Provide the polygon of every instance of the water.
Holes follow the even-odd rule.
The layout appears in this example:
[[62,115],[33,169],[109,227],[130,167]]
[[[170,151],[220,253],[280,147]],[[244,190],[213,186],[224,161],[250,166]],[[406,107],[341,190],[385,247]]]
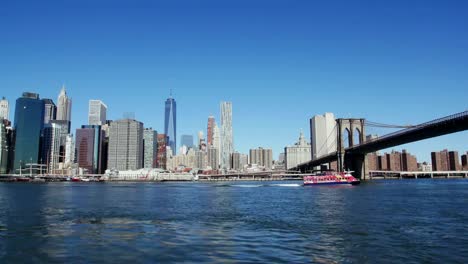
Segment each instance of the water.
[[210,263],[270,263],[274,262],[293,263],[467,263],[468,256],[468,180],[394,180],[365,183],[360,186],[343,186],[303,187],[297,182],[159,183],[54,183],[42,184],[0,183],[0,263],[40,262],[45,263],[110,263],[132,261],[139,263],[169,262]]

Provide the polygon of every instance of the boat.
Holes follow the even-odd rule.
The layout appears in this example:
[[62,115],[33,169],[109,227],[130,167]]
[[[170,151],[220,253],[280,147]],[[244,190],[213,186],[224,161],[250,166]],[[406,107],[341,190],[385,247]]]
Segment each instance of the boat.
[[321,185],[330,185],[345,184],[356,185],[360,184],[360,180],[356,178],[351,175],[351,172],[343,172],[339,173],[335,172],[325,172],[325,173],[314,175],[309,175],[304,177],[304,186]]

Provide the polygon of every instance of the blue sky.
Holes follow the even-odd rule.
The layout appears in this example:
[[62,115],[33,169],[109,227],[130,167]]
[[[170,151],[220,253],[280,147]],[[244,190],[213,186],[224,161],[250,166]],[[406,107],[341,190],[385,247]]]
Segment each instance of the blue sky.
[[[134,112],[137,119],[162,132],[164,128],[164,102],[173,87],[178,106],[178,141],[182,134],[195,134],[200,130],[206,131],[207,117],[213,113],[219,122],[219,103],[224,100],[233,101],[234,142],[236,150],[246,153],[248,149],[260,146],[273,148],[275,158],[286,145],[296,142],[300,129],[309,137],[309,117],[331,111],[338,117],[363,117],[376,122],[395,124],[415,124],[468,109],[468,3],[464,1],[300,1],[293,0],[282,1],[67,1],[0,1],[0,96],[6,96],[14,107],[14,101],[24,91],[38,92],[42,98],[56,99],[62,84],[66,85],[73,102],[72,124],[75,128],[87,122],[88,99],[102,99],[109,107],[109,119],[121,118],[124,112]],[[406,148],[422,160],[428,160],[430,151],[447,148],[462,151],[468,151],[468,131],[394,148]],[[385,133],[393,131],[372,129],[368,133]]]

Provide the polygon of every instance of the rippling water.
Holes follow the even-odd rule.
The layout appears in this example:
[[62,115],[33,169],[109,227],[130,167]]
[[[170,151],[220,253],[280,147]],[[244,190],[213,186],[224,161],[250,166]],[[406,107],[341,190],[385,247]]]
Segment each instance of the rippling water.
[[252,263],[286,262],[291,263],[392,263],[399,262],[468,263],[468,180],[394,180],[369,182],[358,186],[343,186],[303,187],[296,182],[167,183],[162,184],[126,183],[64,183],[30,184],[0,183],[0,263],[39,262],[110,263],[132,261],[139,263],[167,262]]

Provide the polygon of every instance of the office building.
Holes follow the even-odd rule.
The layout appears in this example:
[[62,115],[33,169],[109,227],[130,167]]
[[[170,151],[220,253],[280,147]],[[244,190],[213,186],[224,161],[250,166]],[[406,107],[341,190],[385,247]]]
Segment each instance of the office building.
[[143,123],[130,119],[123,119],[111,123],[110,128],[108,160],[108,169],[125,170],[136,170],[142,168],[143,152]]
[[301,130],[298,141],[292,146],[289,146],[285,148],[285,152],[284,157],[286,165],[286,169],[290,169],[295,167],[298,165],[311,160],[311,145],[306,141],[302,131]]
[[66,137],[65,152],[65,167],[69,167],[73,164],[75,163],[75,144],[74,139],[72,134],[68,134]]
[[94,174],[100,174],[105,172],[102,169],[102,150],[103,142],[105,135],[104,131],[102,131],[101,126],[97,125],[84,125],[80,127],[82,128],[76,130],[76,139],[77,163],[79,168],[85,169],[87,173]]
[[72,102],[71,98],[68,97],[66,91],[65,86],[63,86],[58,97],[57,104],[57,109],[56,120],[63,120],[71,122],[71,116]]
[[222,102],[221,105],[221,150],[220,148],[221,156],[221,170],[229,170],[231,167],[231,155],[234,151],[233,139],[232,116],[232,102]]
[[7,101],[5,97],[2,97],[2,100],[0,100],[0,120],[3,119],[9,120],[9,104],[8,99]]
[[88,123],[90,125],[101,125],[101,126],[106,124],[107,112],[107,106],[100,100],[90,100],[89,102]]
[[247,164],[248,166],[248,157],[247,155],[236,152],[235,151],[232,155],[232,169],[239,172],[243,171],[246,166]]
[[157,144],[158,139],[157,138],[157,132],[151,128],[146,128],[143,133],[143,144],[144,150],[143,163],[144,161],[143,167],[146,168],[156,168],[157,154],[158,147]]
[[337,150],[337,137],[336,124],[335,117],[333,113],[326,113],[323,115],[316,115],[310,119],[311,138],[312,154],[312,159],[315,159],[333,152]]
[[44,102],[40,100],[38,94],[25,92],[21,97],[16,100],[14,125],[15,137],[15,145],[14,164],[13,168],[17,173],[20,168],[24,168],[27,163],[31,163],[38,164],[39,162],[40,138],[43,127],[44,113]]
[[176,140],[177,132],[177,107],[175,99],[171,97],[166,100],[165,107],[165,134],[168,138],[167,147],[168,145],[171,149],[174,155],[176,154],[176,150],[177,144]]
[[49,124],[50,122],[51,121],[56,119],[56,113],[57,109],[52,99],[42,99],[44,102],[44,124]]
[[7,124],[6,119],[4,119],[0,118],[0,174],[4,174],[9,173],[11,165],[10,162],[13,155],[12,136],[12,131],[11,127],[8,127]]
[[41,157],[40,164],[47,164],[47,172],[53,174],[59,168],[59,164],[61,160],[60,153],[62,130],[61,125],[56,123],[49,123],[44,125],[43,131],[41,153]]

